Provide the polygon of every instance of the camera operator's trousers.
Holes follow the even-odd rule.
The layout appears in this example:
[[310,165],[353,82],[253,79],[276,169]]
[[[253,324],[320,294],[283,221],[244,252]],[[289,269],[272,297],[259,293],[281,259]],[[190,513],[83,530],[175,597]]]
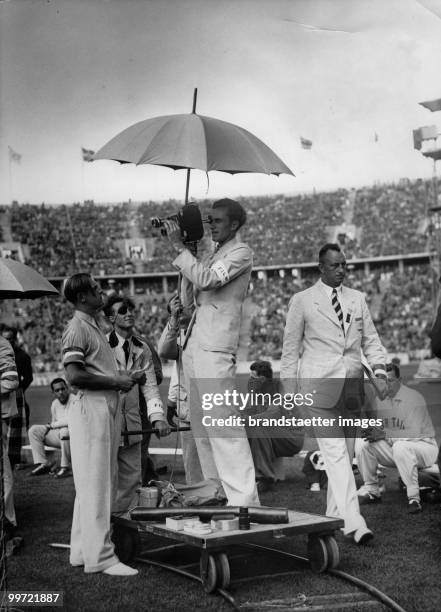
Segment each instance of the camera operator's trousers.
[[[229,417],[242,417],[237,407],[227,404],[232,402],[217,402],[210,410],[206,409],[209,398],[214,398],[214,394],[222,394],[225,398],[225,392],[234,389],[235,367],[235,357],[229,353],[209,351],[202,349],[197,341],[191,336],[183,352],[183,363],[185,379],[189,387],[190,403],[190,418],[193,435],[195,440],[204,479],[215,478],[221,480],[229,505],[238,506],[251,506],[260,505],[256,487],[254,466],[251,452],[244,427],[239,425],[226,425],[225,420]],[[211,425],[215,419],[224,419],[222,425]]]

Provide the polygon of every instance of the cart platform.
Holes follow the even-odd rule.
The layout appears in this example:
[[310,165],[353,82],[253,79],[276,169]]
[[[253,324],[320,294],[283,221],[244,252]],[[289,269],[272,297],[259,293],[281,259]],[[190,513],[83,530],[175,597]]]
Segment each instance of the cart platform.
[[[204,585],[206,591],[210,593],[220,588],[225,590],[230,582],[230,569],[227,550],[236,546],[251,546],[300,535],[308,535],[308,556],[311,567],[315,572],[322,572],[329,568],[337,568],[340,559],[338,546],[333,533],[344,525],[343,520],[314,514],[289,510],[288,515],[289,523],[271,524],[261,524],[251,523],[250,530],[235,530],[231,531],[215,530],[208,534],[194,534],[165,527],[165,522],[141,521],[118,517],[113,517],[113,536],[117,554],[123,563],[139,555],[141,536],[147,536],[147,544],[149,535],[167,539],[172,541],[176,550],[184,546],[189,546],[200,549],[200,580]],[[166,550],[167,546],[142,550],[142,560],[194,578],[195,576],[182,571],[179,565],[173,565],[157,562],[154,557],[156,552]],[[277,549],[262,547],[263,549],[277,553]],[[197,517],[197,507],[195,507],[195,513]]]

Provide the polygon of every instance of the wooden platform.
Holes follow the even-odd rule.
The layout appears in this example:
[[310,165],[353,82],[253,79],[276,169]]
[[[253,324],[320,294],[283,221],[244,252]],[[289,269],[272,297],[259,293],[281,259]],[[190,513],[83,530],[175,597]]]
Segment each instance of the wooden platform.
[[[273,538],[278,539],[303,534],[331,534],[344,525],[343,519],[331,518],[325,516],[289,510],[289,523],[263,524],[252,523],[250,530],[245,531],[241,530],[227,531],[217,530],[205,535],[197,535],[175,530],[165,526],[165,522],[159,523],[155,522],[139,521],[119,518],[113,521],[124,527],[137,530],[141,533],[149,533],[176,541],[186,543],[206,550],[217,549],[238,544],[259,541],[265,538]],[[197,507],[194,507],[194,515],[197,516]]]

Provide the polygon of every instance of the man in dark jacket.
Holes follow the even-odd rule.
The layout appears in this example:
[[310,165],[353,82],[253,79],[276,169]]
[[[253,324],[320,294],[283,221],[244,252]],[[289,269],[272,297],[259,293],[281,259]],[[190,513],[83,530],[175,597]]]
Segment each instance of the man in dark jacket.
[[21,462],[22,431],[23,421],[23,411],[25,415],[26,431],[29,427],[29,420],[30,410],[25,398],[25,393],[33,380],[33,376],[31,358],[28,353],[17,344],[17,329],[13,327],[4,326],[2,336],[9,341],[14,351],[16,365],[19,378],[19,387],[16,392],[17,409],[18,413],[15,417],[11,418],[9,426],[10,430],[9,435],[8,453],[12,468]]

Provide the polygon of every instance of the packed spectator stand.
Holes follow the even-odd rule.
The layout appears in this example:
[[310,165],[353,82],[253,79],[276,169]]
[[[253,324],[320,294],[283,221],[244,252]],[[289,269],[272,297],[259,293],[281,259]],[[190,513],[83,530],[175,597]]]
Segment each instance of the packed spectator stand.
[[[349,223],[357,228],[356,234],[338,235],[348,259],[375,258],[375,264],[351,264],[346,284],[365,292],[378,330],[390,353],[407,352],[410,357],[420,358],[429,347],[427,331],[433,319],[433,270],[426,255],[425,262],[397,265],[402,255],[427,253],[430,248],[430,225],[427,214],[432,195],[431,182],[403,180],[396,184],[378,185],[357,189],[308,194],[241,198],[248,212],[248,221],[243,231],[243,238],[254,250],[254,270],[249,296],[253,304],[248,359],[267,357],[272,360],[280,358],[285,315],[290,295],[309,286],[317,279],[317,268],[300,266],[316,262],[317,246],[332,239],[332,229]],[[176,212],[181,204],[176,201],[96,205],[90,201],[83,204],[52,206],[14,203],[11,208],[10,227],[13,240],[21,243],[27,256],[26,262],[49,278],[62,278],[78,270],[89,271],[103,278],[104,288],[109,289],[107,279],[113,274],[121,282],[120,289],[127,292],[127,280],[135,271],[135,266],[121,247],[125,238],[132,237],[134,226],[139,236],[156,238],[153,257],[138,264],[134,285],[143,328],[154,340],[158,338],[166,317],[166,301],[175,287],[175,279],[169,279],[165,292],[160,273],[170,272],[173,256],[168,243],[151,224],[151,217],[166,217]],[[37,371],[58,369],[60,332],[70,313],[70,307],[61,299],[46,298],[34,302],[16,301],[9,316],[19,324],[23,342],[32,356]],[[198,203],[204,211],[209,203],[202,201]],[[395,255],[395,261],[380,260]],[[149,274],[156,274],[155,278],[140,277]]]

